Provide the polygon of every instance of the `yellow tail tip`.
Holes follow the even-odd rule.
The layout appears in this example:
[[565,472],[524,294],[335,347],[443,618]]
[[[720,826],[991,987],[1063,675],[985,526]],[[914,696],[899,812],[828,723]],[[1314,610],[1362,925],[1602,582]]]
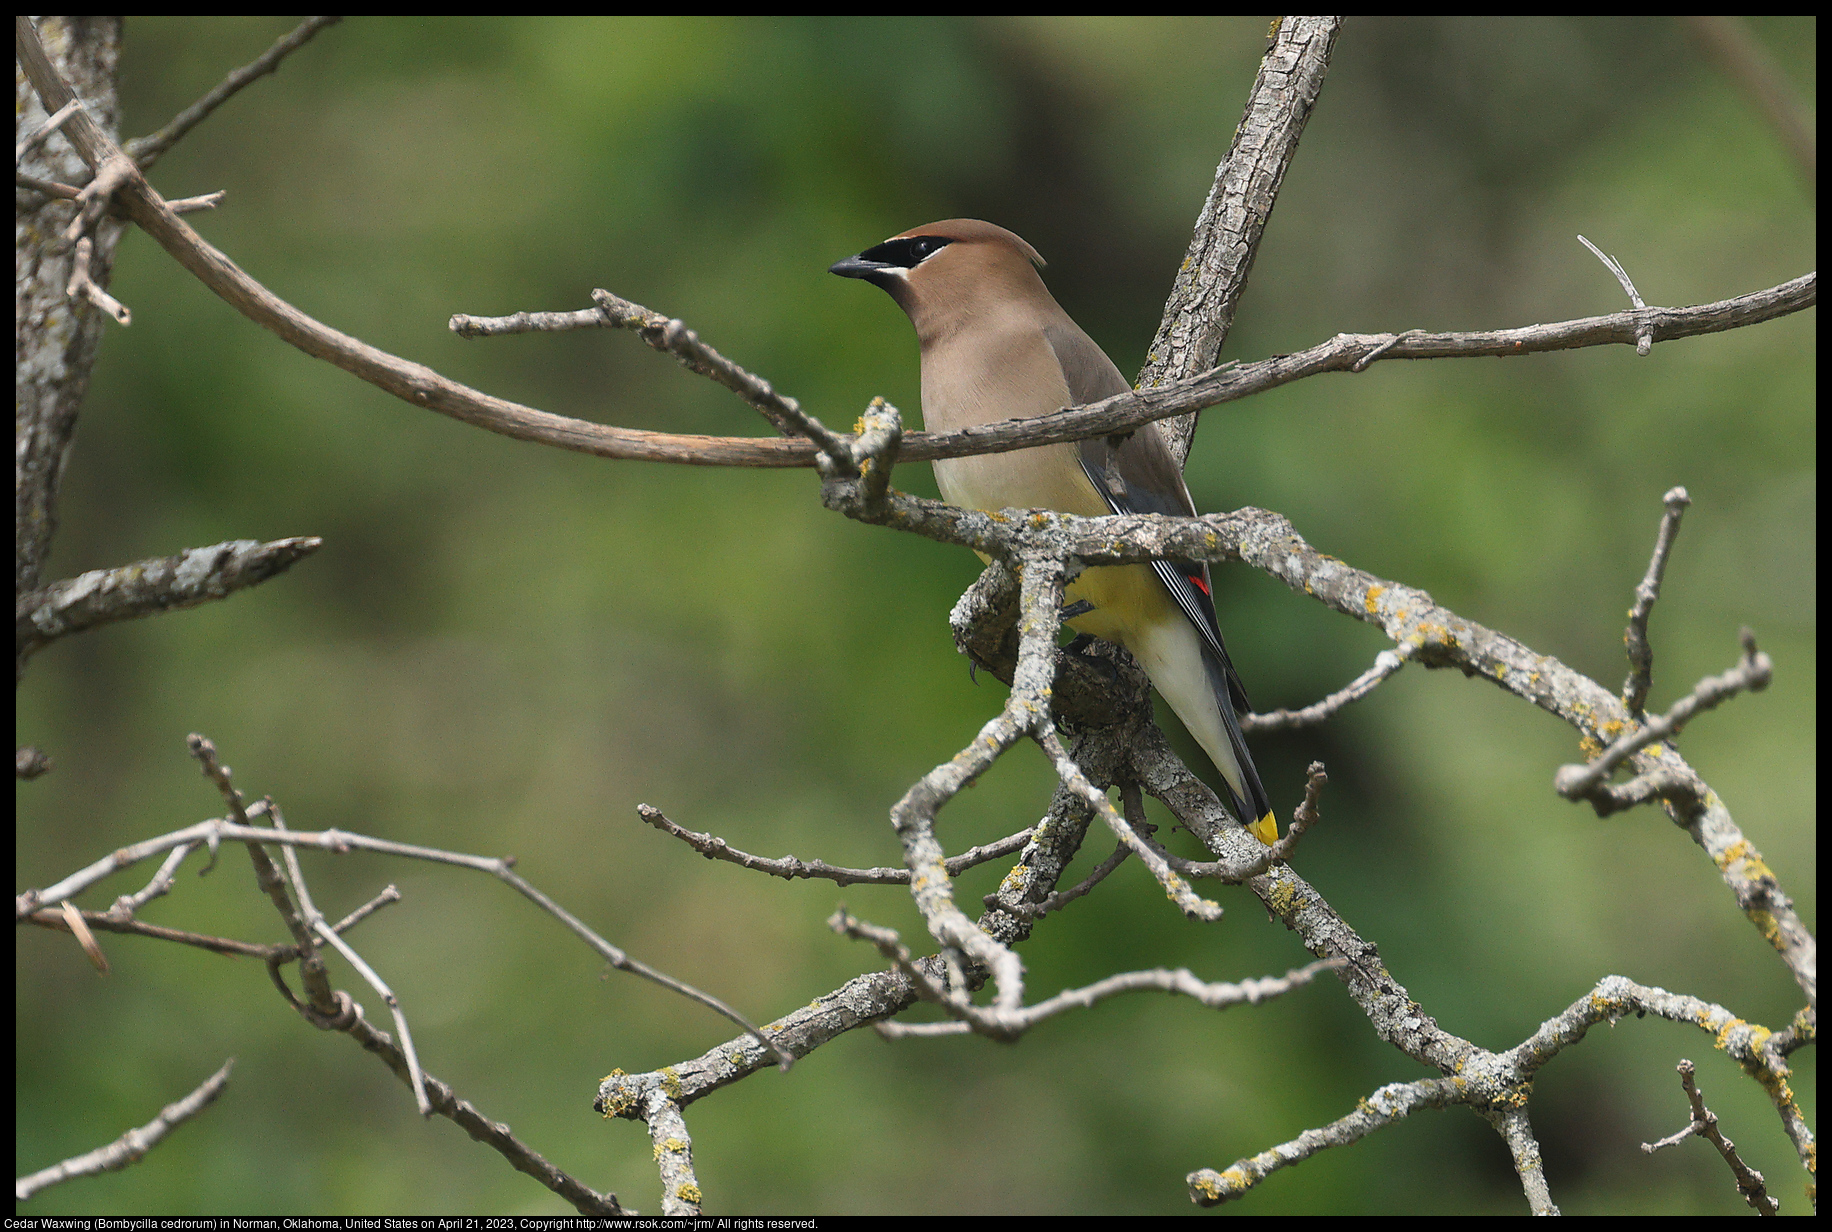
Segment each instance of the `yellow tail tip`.
[[1263,845],[1272,846],[1278,839],[1278,826],[1273,814],[1269,811],[1257,821],[1246,827]]

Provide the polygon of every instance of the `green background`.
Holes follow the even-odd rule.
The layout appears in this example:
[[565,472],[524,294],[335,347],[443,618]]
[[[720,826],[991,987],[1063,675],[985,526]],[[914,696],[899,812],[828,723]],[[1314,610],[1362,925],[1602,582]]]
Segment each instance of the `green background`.
[[[898,862],[886,810],[913,779],[966,743],[1004,696],[953,652],[945,614],[977,570],[969,553],[845,521],[819,508],[815,474],[613,463],[506,440],[407,405],[285,346],[214,298],[141,234],[126,236],[112,286],[135,320],[107,335],[70,466],[50,578],[238,537],[324,536],[319,554],[228,602],[90,633],[41,654],[19,691],[18,730],[58,767],[19,789],[19,885],[45,885],[116,847],[212,816],[220,802],[183,751],[187,731],[210,734],[248,793],[275,795],[291,823],[498,855],[632,954],[768,1020],[879,964],[822,925],[837,904],[924,941],[906,891],[777,880],[704,860],[636,820],[638,801],[751,852],[871,866]],[[890,299],[825,267],[912,224],[964,214],[1003,222],[1042,250],[1058,298],[1128,373],[1135,372],[1264,48],[1265,19],[472,19],[354,19],[328,31],[186,138],[152,176],[168,197],[228,190],[195,227],[279,295],[334,327],[501,397],[626,427],[764,435],[742,403],[620,332],[458,340],[448,316],[584,308],[598,286],[670,314],[840,428],[879,393],[918,418],[914,336]],[[1316,546],[1618,686],[1624,617],[1671,485],[1693,496],[1653,625],[1657,708],[1734,662],[1744,623],[1776,661],[1773,687],[1695,721],[1681,747],[1815,921],[1814,313],[1723,335],[1510,360],[1397,363],[1314,379],[1206,413],[1187,475],[1200,509],[1275,508]],[[1272,221],[1225,358],[1295,351],[1347,330],[1494,328],[1618,311],[1624,294],[1575,234],[1620,257],[1651,304],[1703,303],[1777,284],[1815,266],[1814,196],[1768,126],[1676,23],[1653,19],[1351,20]],[[1328,980],[1265,1007],[1223,1013],[1143,994],[1049,1021],[1016,1045],[843,1036],[784,1075],[766,1071],[687,1110],[709,1213],[1191,1213],[1183,1180],[1335,1119],[1380,1084],[1422,1077]],[[1507,1048],[1611,972],[1703,997],[1779,1029],[1801,998],[1701,851],[1653,809],[1601,821],[1550,790],[1574,733],[1479,680],[1410,668],[1326,727],[1254,740],[1268,789],[1287,815],[1312,758],[1329,766],[1324,822],[1296,861],[1445,1029]],[[278,1000],[257,963],[104,935],[114,974],[100,980],[65,936],[26,928],[17,939],[17,1167],[25,1172],[108,1141],[239,1056],[227,1095],[130,1171],[55,1188],[21,1213],[564,1213],[565,1205],[440,1118],[423,1125],[396,1079],[344,1037],[312,1030]],[[351,937],[404,1000],[425,1066],[566,1170],[648,1213],[660,1205],[644,1129],[591,1111],[597,1078],[692,1058],[732,1034],[710,1013],[603,964],[502,885],[474,873],[359,855],[305,857],[319,903],[333,918],[395,881],[406,896]],[[1703,1142],[1644,1157],[1638,1146],[1685,1123],[1673,1063],[1693,1056],[1712,1107],[1790,1213],[1804,1211],[1800,1171],[1764,1097],[1694,1029],[1633,1018],[1565,1053],[1539,1077],[1531,1114],[1566,1213],[1746,1212]],[[1232,1212],[1520,1213],[1525,1205],[1496,1135],[1465,1110],[1426,1114],[1275,1176]],[[1282,972],[1307,956],[1241,889],[1216,926],[1184,921],[1132,863],[1023,947],[1032,999],[1124,969],[1182,965],[1216,981]],[[1223,628],[1259,707],[1306,705],[1368,667],[1384,639],[1241,565],[1217,571]],[[126,135],[149,132],[291,26],[292,18],[131,19],[122,60]],[[939,833],[954,851],[1033,823],[1051,786],[1040,754],[1019,748],[945,811]],[[146,920],[259,940],[283,939],[238,852],[206,880],[186,872]],[[1813,19],[1758,19],[1753,28],[1811,106],[1817,82]],[[83,896],[94,909],[143,884],[149,865]],[[338,961],[333,976],[386,1025],[383,1005]],[[1003,875],[993,864],[960,879],[969,907]],[[1816,1110],[1812,1049],[1797,1053],[1796,1092]],[[928,467],[909,465],[895,482],[933,496]]]

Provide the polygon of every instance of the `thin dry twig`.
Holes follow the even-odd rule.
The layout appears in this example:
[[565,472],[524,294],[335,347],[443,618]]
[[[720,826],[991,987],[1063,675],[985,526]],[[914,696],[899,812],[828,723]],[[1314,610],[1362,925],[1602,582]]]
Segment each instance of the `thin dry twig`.
[[1457,1104],[1458,1084],[1455,1079],[1439,1078],[1384,1085],[1359,1101],[1355,1110],[1327,1125],[1307,1130],[1295,1139],[1267,1149],[1221,1170],[1206,1168],[1191,1172],[1186,1179],[1192,1201],[1206,1208],[1241,1197],[1273,1171],[1300,1163],[1324,1149],[1351,1144],[1378,1130],[1387,1128],[1420,1109],[1441,1109]]
[[[81,912],[83,920],[91,929],[126,935],[134,935],[191,946],[215,953],[279,962],[291,961],[296,955],[292,947],[254,943],[149,924],[135,919],[117,919],[104,912]],[[70,931],[70,923],[61,908],[45,907],[20,918],[21,922],[56,931]]]
[[[137,936],[200,948],[210,952],[256,959],[268,964],[283,965],[298,959],[297,946],[257,943],[150,924],[134,918],[120,908],[125,898],[107,912],[84,911],[80,913],[85,924],[93,930]],[[372,900],[331,927],[340,934],[345,933],[379,907],[402,900],[398,889],[390,885]],[[39,927],[61,931],[71,931],[66,913],[56,908],[41,908],[21,920]],[[173,854],[177,857],[186,856],[191,848],[179,848]]]
[[[16,172],[16,186],[36,192],[48,197],[65,200],[76,200],[83,198],[83,190],[75,186],[39,178],[23,172]],[[226,198],[226,191],[218,191],[194,197],[174,199],[167,202],[167,206],[177,215],[212,210]],[[125,212],[111,205],[110,210],[112,216],[126,218]]]
[[1349,1144],[1420,1109],[1466,1105],[1490,1117],[1509,1144],[1536,1214],[1557,1214],[1538,1163],[1539,1152],[1523,1115],[1533,1076],[1565,1049],[1577,1045],[1593,1027],[1650,1013],[1707,1032],[1718,1047],[1758,1079],[1771,1096],[1804,1161],[1813,1148],[1788,1083],[1787,1065],[1765,1054],[1766,1029],[1744,1021],[1723,1007],[1610,975],[1512,1049],[1496,1054],[1461,1040],[1453,1074],[1386,1086],[1363,1099],[1355,1112],[1222,1169],[1199,1169],[1188,1176],[1192,1199],[1205,1207],[1239,1198],[1274,1171],[1299,1163],[1324,1149]]
[[1626,800],[1641,801],[1636,783],[1624,784],[1619,794],[1607,786],[1608,777],[1629,758],[1649,746],[1675,737],[1696,714],[1713,709],[1744,691],[1762,691],[1772,681],[1773,661],[1757,648],[1753,633],[1746,628],[1739,633],[1744,655],[1737,666],[1720,675],[1705,678],[1663,714],[1649,718],[1609,745],[1595,759],[1583,765],[1562,765],[1554,778],[1555,789],[1568,800],[1592,800],[1601,816],[1617,810],[1616,806]]
[[599,288],[591,296],[608,325],[635,330],[650,347],[672,355],[685,367],[729,389],[773,423],[786,436],[801,436],[813,441],[822,454],[844,463],[847,451],[843,440],[802,409],[795,399],[779,394],[769,382],[731,361],[700,339],[699,335],[680,320],[667,317]]
[[1624,640],[1631,669],[1622,690],[1624,706],[1634,715],[1643,715],[1652,678],[1652,649],[1646,633],[1653,606],[1658,598],[1666,566],[1684,513],[1691,501],[1685,487],[1673,487],[1663,497],[1665,509],[1647,572],[1635,591],[1635,601],[1630,611]]
[[16,143],[16,167],[30,151],[34,149],[56,131],[82,107],[81,100],[73,97],[30,133]]
[[183,136],[236,93],[264,75],[274,72],[283,58],[309,41],[321,30],[342,20],[340,16],[315,16],[308,18],[293,30],[276,41],[267,51],[248,64],[231,72],[217,86],[154,133],[126,142],[126,151],[142,171],[146,171]]
[[1346,960],[1336,958],[1317,961],[1278,977],[1246,980],[1239,983],[1210,983],[1196,979],[1187,969],[1135,971],[1116,974],[1082,988],[1067,990],[1034,1005],[1014,1007],[981,1007],[929,979],[894,930],[868,924],[841,908],[827,922],[836,933],[871,943],[905,975],[913,981],[924,999],[940,1005],[955,1019],[952,1024],[877,1024],[878,1033],[886,1038],[976,1031],[1000,1039],[1014,1039],[1045,1019],[1074,1008],[1088,1008],[1109,997],[1128,992],[1153,990],[1191,997],[1209,1008],[1223,1009],[1242,1004],[1257,1004],[1308,983],[1323,971],[1342,968]]
[[[95,173],[89,183],[80,188],[74,200],[79,207],[62,235],[62,247],[74,246],[83,235],[92,233],[104,214],[110,207],[114,193],[138,174],[131,161],[116,149],[111,149],[106,158],[97,165]],[[79,111],[72,116],[76,128],[91,122],[87,115]]]
[[[383,999],[391,1013],[409,1072],[409,1084],[421,1116],[428,1119],[433,1113],[426,1091],[424,1077],[405,1012],[396,994],[373,968],[326,920],[316,905],[294,847],[281,847],[281,854],[293,894],[305,923],[316,936],[334,948]],[[269,813],[274,829],[283,833],[288,827],[277,805],[270,804]]]
[[128,1131],[113,1143],[83,1155],[66,1160],[16,1181],[16,1201],[24,1201],[51,1186],[76,1177],[121,1170],[138,1162],[176,1127],[212,1104],[225,1088],[235,1061],[231,1057],[222,1067],[185,1097],[164,1107],[156,1118],[145,1125]]
[[1703,1137],[1715,1147],[1731,1170],[1739,1192],[1748,1204],[1762,1216],[1779,1215],[1779,1203],[1767,1193],[1764,1175],[1744,1163],[1731,1141],[1718,1129],[1718,1118],[1707,1106],[1695,1080],[1695,1065],[1690,1059],[1681,1059],[1676,1068],[1691,1108],[1691,1118],[1687,1127],[1657,1142],[1642,1144],[1643,1152],[1650,1154],[1679,1143],[1692,1136]]
[[1292,729],[1320,724],[1332,718],[1348,705],[1369,695],[1382,683],[1401,669],[1407,661],[1406,647],[1395,650],[1383,650],[1376,656],[1374,664],[1344,688],[1306,707],[1294,710],[1286,709],[1240,715],[1240,725],[1245,734]]
[[131,311],[106,292],[92,277],[91,270],[95,241],[85,234],[77,241],[66,286],[66,294],[70,299],[86,299],[123,326],[131,324]]
[[[321,984],[312,932],[286,899],[285,883],[261,850],[262,846],[307,847],[338,853],[361,850],[464,867],[491,874],[550,914],[615,968],[645,979],[702,1004],[747,1031],[785,1070],[793,1059],[726,1002],[635,959],[594,932],[570,912],[511,870],[512,861],[387,841],[340,830],[309,832],[271,829],[214,819],[118,849],[48,888],[27,890],[16,896],[16,919],[23,919],[44,905],[68,899],[117,871],[174,848],[208,845],[213,852],[222,841],[243,842],[257,864],[257,876],[287,922],[300,953],[312,1001],[323,1013],[334,997],[328,984]],[[214,745],[202,736],[192,736],[191,749],[231,806],[232,815],[241,807],[241,795],[230,782],[228,769],[217,762]],[[271,805],[265,802],[247,809],[242,816],[267,815]]]
[[[639,804],[636,809],[640,817],[651,826],[684,842],[706,858],[721,860],[788,880],[800,878],[818,878],[832,880],[841,886],[854,884],[907,885],[912,875],[907,868],[850,868],[831,865],[822,860],[804,861],[792,855],[774,859],[751,855],[731,846],[722,837],[685,829],[648,804]],[[996,841],[947,858],[943,864],[950,876],[958,876],[967,870],[1021,849],[1034,831],[1034,827]]]
[[[1626,293],[1635,309],[1644,310],[1646,306],[1633,281],[1617,258],[1603,253],[1596,245],[1580,234],[1576,237],[1610,270]],[[1652,326],[1644,326],[1637,329],[1635,343],[1638,356],[1645,357],[1651,353],[1653,338]]]
[[[982,905],[989,909],[998,909],[1032,920],[1061,909],[1071,902],[1086,895],[1113,872],[1131,855],[1131,848],[1121,841],[1112,854],[1105,859],[1080,882],[1066,890],[1055,892],[1039,902],[1006,902],[1006,896],[997,891],[983,896]],[[1184,876],[1190,875],[1186,869],[1176,868]]]
[[1322,789],[1329,781],[1322,762],[1312,762],[1308,767],[1304,799],[1294,811],[1293,822],[1284,835],[1269,847],[1264,847],[1252,858],[1245,862],[1232,858],[1208,862],[1189,861],[1165,852],[1163,856],[1177,873],[1193,879],[1216,878],[1232,885],[1266,873],[1273,865],[1291,859],[1305,834],[1321,820],[1318,804]]
[[[470,1101],[460,1098],[452,1087],[429,1073],[422,1076],[425,1090],[434,1112],[453,1121],[472,1138],[498,1152],[513,1168],[531,1177],[570,1204],[580,1214],[598,1216],[624,1216],[634,1213],[621,1206],[614,1192],[600,1194],[568,1174],[516,1137],[507,1124],[486,1118]],[[380,1059],[405,1083],[412,1081],[404,1054],[388,1034],[372,1026],[361,1016],[360,1007],[350,1003],[354,1011],[336,1022],[322,1025],[350,1035],[360,1046]]]

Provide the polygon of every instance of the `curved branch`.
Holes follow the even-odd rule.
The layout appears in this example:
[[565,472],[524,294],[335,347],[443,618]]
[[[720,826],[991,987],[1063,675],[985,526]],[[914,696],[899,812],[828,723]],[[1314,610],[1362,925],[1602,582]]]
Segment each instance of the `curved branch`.
[[196,1115],[215,1101],[227,1085],[236,1059],[231,1058],[209,1078],[183,1098],[165,1106],[154,1120],[143,1126],[128,1131],[113,1143],[16,1180],[16,1201],[24,1202],[43,1189],[75,1177],[120,1170],[137,1163],[178,1125]]
[[[1657,341],[1736,328],[1795,312],[1816,303],[1816,274],[1811,273],[1779,286],[1712,304],[1673,309],[1653,308],[1510,330],[1393,336],[1342,334],[1305,352],[1219,368],[1185,381],[1027,420],[1009,420],[952,434],[911,433],[902,440],[900,459],[917,461],[992,453],[1122,432],[1149,422],[1228,402],[1320,373],[1354,370],[1377,352],[1382,359],[1518,355],[1607,344],[1631,344],[1648,333]],[[129,216],[200,281],[244,315],[309,355],[331,363],[405,401],[506,436],[605,457],[711,466],[808,467],[817,465],[818,450],[811,441],[660,433],[615,427],[546,412],[489,395],[329,327],[276,296],[197,234],[130,164],[117,195]],[[74,97],[45,58],[28,21],[16,27],[20,60],[50,111]],[[65,133],[92,168],[121,155],[119,146],[80,111],[65,124]]]

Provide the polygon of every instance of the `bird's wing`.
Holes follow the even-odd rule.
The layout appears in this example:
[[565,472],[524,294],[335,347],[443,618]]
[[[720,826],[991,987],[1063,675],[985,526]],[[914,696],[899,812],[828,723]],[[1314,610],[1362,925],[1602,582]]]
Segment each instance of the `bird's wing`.
[[[1196,517],[1192,498],[1156,422],[1139,427],[1117,442],[1109,436],[1079,442],[1080,462],[1085,473],[1114,514],[1153,513],[1182,517]],[[1197,560],[1152,560],[1153,569],[1219,662],[1231,700],[1238,713],[1251,710],[1245,691],[1223,642],[1212,598],[1208,564]],[[1130,386],[1098,345],[1072,323],[1046,325],[1044,332],[1060,363],[1074,405],[1093,403],[1129,390]]]

